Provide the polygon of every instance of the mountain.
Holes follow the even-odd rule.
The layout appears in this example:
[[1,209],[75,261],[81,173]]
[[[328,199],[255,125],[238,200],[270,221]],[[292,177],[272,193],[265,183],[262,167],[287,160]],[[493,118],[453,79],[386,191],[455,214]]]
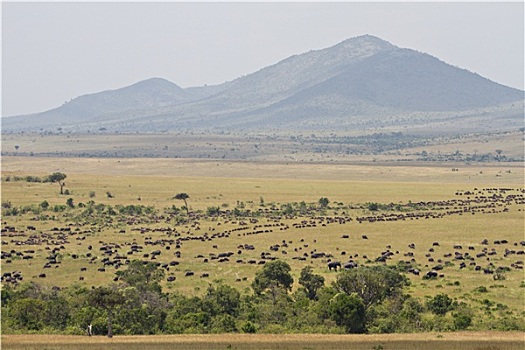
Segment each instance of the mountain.
[[116,115],[125,114],[132,114],[142,110],[157,110],[162,107],[180,104],[192,101],[201,97],[198,93],[186,90],[173,83],[161,78],[151,78],[126,87],[115,90],[110,90],[78,97],[57,108],[45,112],[9,119],[3,124],[4,128],[8,128],[11,122],[17,122],[17,124],[31,124],[35,123],[43,127],[54,124],[66,127],[71,124],[81,124],[97,121],[103,122]]
[[26,130],[54,130],[58,127],[72,131],[95,130],[102,127],[110,130],[125,132],[200,130],[302,130],[321,129],[334,130],[391,126],[409,126],[438,124],[452,128],[457,132],[512,129],[523,125],[524,92],[498,84],[469,71],[452,66],[432,56],[409,49],[400,48],[376,37],[366,35],[346,40],[334,46],[293,56],[251,74],[220,85],[188,88],[184,89],[163,79],[154,78],[120,89],[81,96],[53,110],[31,115],[6,118],[2,120],[4,132]]

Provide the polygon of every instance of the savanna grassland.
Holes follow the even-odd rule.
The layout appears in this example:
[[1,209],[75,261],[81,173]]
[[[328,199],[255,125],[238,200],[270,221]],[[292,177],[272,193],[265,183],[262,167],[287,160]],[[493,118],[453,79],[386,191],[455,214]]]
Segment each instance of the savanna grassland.
[[[166,294],[205,297],[211,288],[228,285],[245,295],[251,295],[255,274],[266,264],[279,259],[289,264],[294,282],[288,295],[290,302],[299,298],[301,270],[307,265],[330,286],[342,273],[327,269],[328,262],[352,260],[360,266],[391,266],[409,280],[402,292],[424,305],[439,295],[446,294],[458,307],[438,316],[423,307],[409,332],[447,332],[364,336],[345,335],[293,336],[250,335],[204,336],[197,339],[163,335],[152,338],[118,336],[103,345],[109,349],[144,347],[167,348],[211,348],[360,349],[364,348],[405,349],[425,348],[430,343],[434,349],[511,349],[523,347],[525,279],[523,273],[525,207],[522,164],[501,162],[473,165],[390,164],[386,163],[354,165],[341,163],[251,162],[222,160],[143,158],[69,158],[4,156],[2,160],[2,273],[19,273],[24,279],[10,283],[3,279],[2,288],[15,288],[33,282],[47,290],[81,289],[116,284],[115,272],[126,269],[126,258],[159,263],[165,273],[159,284]],[[101,347],[101,337],[81,338],[3,335],[2,345],[10,349],[71,349],[80,344],[87,349]],[[304,328],[287,329],[289,323],[254,321],[258,333],[310,333]],[[367,327],[370,333],[385,333],[388,310],[395,310],[394,301],[373,310],[376,320]],[[56,172],[67,174],[63,195],[57,182],[26,182],[27,176],[42,178]],[[455,327],[460,308],[472,321],[463,329],[480,333],[447,333]],[[311,328],[311,332],[341,332],[340,325],[326,321],[320,328]],[[2,320],[4,333],[25,332],[9,322],[4,313]],[[188,207],[174,196],[186,192]],[[438,278],[423,278],[428,271],[438,271]],[[249,322],[242,318],[236,329],[238,333]],[[70,325],[63,333],[78,334]],[[54,263],[44,267],[53,253]],[[302,318],[312,317],[290,309]],[[171,329],[179,329],[175,320]],[[518,331],[497,333],[493,330]]]
[[2,156],[80,157],[85,158],[166,158],[212,160],[236,160],[262,162],[269,161],[273,162],[330,163],[374,163],[378,162],[407,164],[431,162],[432,166],[444,162],[470,163],[523,162],[523,130],[476,134],[433,133],[431,128],[415,130],[379,128],[376,130],[362,131],[346,131],[338,130],[337,132],[317,131],[310,133],[299,133],[288,130],[276,130],[273,134],[257,133],[224,132],[220,133],[195,132],[135,134],[131,133],[113,133],[102,131],[81,134],[58,131],[54,132],[2,134]]

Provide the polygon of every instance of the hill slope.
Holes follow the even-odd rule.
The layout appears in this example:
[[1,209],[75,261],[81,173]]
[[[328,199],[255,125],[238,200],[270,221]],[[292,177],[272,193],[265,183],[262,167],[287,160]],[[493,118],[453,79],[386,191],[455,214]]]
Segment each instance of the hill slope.
[[82,96],[53,110],[28,116],[7,118],[3,120],[3,129],[7,131],[34,130],[43,129],[52,130],[58,126],[73,131],[93,130],[101,127],[126,132],[193,130],[273,130],[277,128],[291,130],[357,128],[393,126],[400,127],[435,123],[447,118],[450,126],[454,124],[450,117],[467,118],[469,122],[459,123],[456,132],[513,129],[523,124],[523,91],[503,86],[466,70],[451,66],[431,56],[412,50],[400,48],[373,36],[366,35],[344,41],[332,47],[296,55],[254,73],[220,85],[183,89],[163,79],[153,78],[121,89]]

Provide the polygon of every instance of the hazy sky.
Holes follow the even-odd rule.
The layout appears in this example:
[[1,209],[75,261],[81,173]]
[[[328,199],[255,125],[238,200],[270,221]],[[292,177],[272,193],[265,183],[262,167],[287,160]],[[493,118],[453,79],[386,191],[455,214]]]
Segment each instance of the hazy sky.
[[152,77],[163,77],[183,87],[217,84],[246,75],[293,55],[334,45],[346,39],[365,34],[375,35],[397,46],[410,48],[433,55],[450,64],[470,70],[499,83],[517,88],[524,89],[524,3],[479,2],[459,3],[452,2],[392,3],[327,2],[201,3],[197,2],[123,3],[86,2],[24,3],[3,1],[2,6],[2,116],[39,112],[56,107],[80,95],[118,88]]

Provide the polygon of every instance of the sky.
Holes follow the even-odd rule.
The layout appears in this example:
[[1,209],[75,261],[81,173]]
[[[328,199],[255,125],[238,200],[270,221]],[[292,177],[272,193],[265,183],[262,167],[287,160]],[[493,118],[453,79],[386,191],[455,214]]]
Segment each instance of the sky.
[[469,70],[496,82],[524,90],[524,2],[241,2],[18,2],[2,1],[2,116],[29,114],[51,109],[81,95],[120,88],[151,77],[162,77],[182,87],[220,84],[254,72],[293,55],[329,47],[350,38],[366,34],[374,35],[399,47],[409,48],[432,55],[452,65]]

